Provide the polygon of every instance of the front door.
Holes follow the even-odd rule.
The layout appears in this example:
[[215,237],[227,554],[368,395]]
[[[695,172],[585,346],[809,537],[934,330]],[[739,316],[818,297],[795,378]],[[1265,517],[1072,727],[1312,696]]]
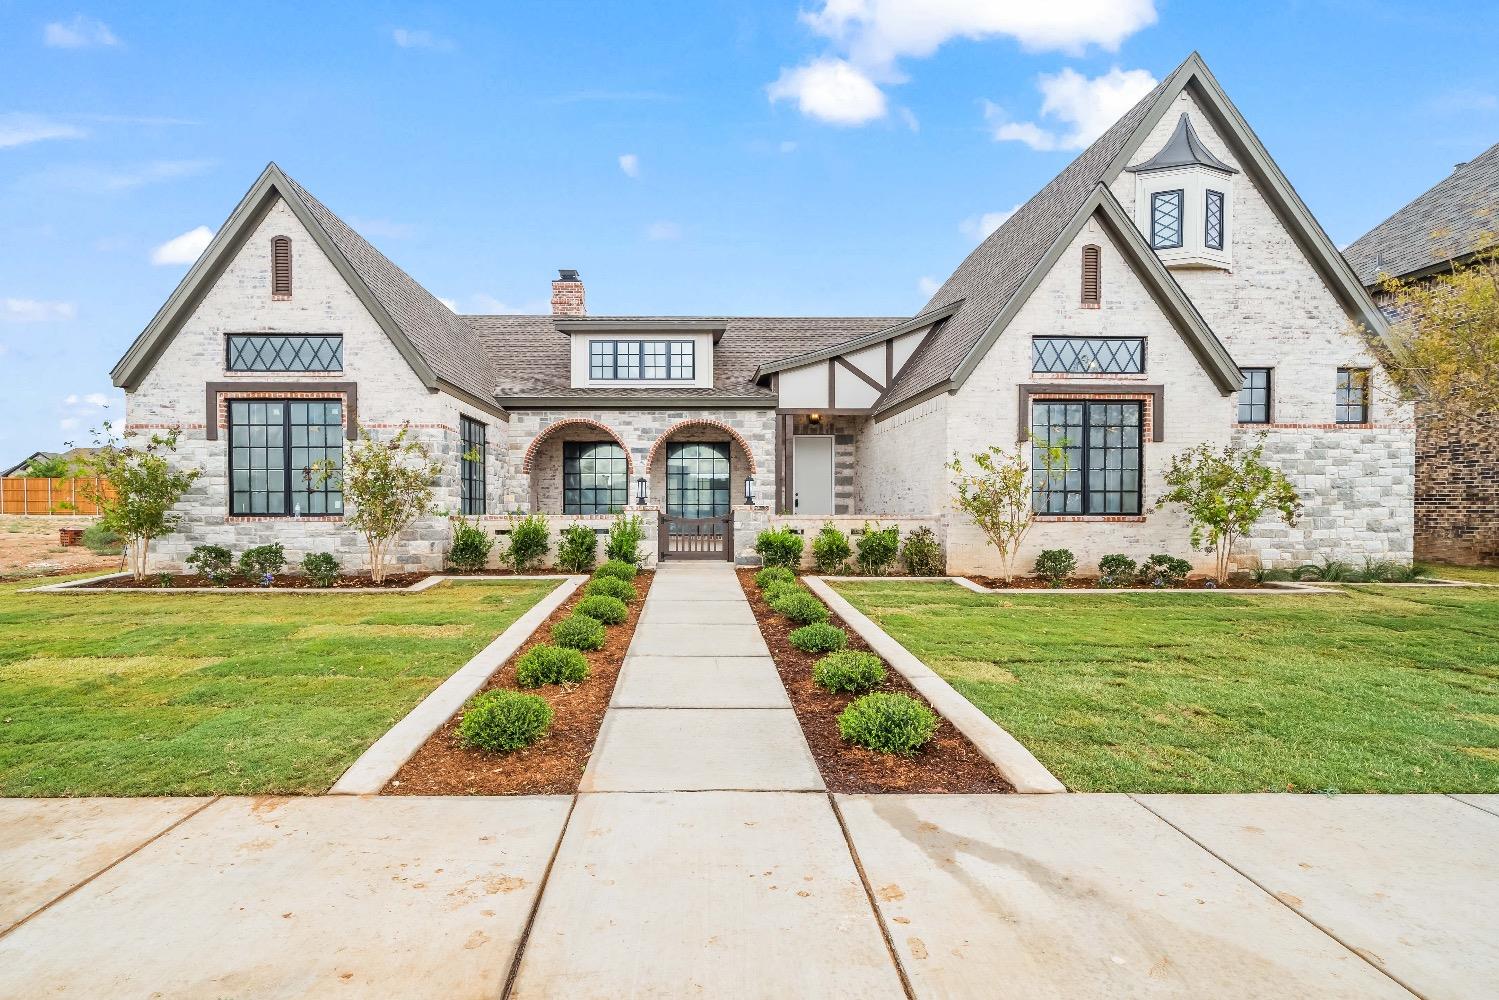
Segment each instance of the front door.
[[830,515],[834,513],[834,439],[832,435],[799,435],[794,437],[793,476],[793,513],[804,515]]

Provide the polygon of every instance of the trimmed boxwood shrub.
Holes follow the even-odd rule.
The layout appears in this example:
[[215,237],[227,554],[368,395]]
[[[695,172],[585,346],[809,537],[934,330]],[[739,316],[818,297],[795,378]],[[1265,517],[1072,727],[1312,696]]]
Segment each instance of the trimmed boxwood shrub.
[[841,570],[853,552],[847,536],[832,523],[826,523],[814,539],[812,545],[813,560],[817,571],[822,574],[834,574]]
[[1138,573],[1140,582],[1156,587],[1165,587],[1178,586],[1185,580],[1191,569],[1191,564],[1186,560],[1165,554],[1153,554],[1141,564]]
[[240,575],[255,582],[261,582],[264,576],[280,573],[284,567],[286,561],[283,547],[279,542],[246,549],[239,558],[237,567]]
[[564,648],[543,644],[534,647],[521,656],[516,665],[517,682],[521,687],[532,688],[547,684],[580,683],[590,675],[587,658],[578,649]]
[[634,601],[637,596],[634,586],[626,581],[614,576],[601,576],[596,572],[595,577],[584,586],[584,594],[588,596],[599,595],[612,597],[622,601],[629,602]]
[[603,623],[596,619],[575,611],[570,616],[558,622],[552,627],[551,636],[556,645],[568,648],[593,651],[603,648],[607,638],[607,631]]
[[837,718],[841,736],[846,741],[884,753],[912,756],[933,737],[938,726],[937,716],[928,708],[906,694],[879,692],[865,695],[852,702]]
[[538,695],[506,690],[484,692],[472,700],[459,723],[457,733],[461,742],[472,748],[504,753],[530,746],[543,736],[552,724],[554,713],[550,705]]
[[1138,569],[1136,561],[1126,554],[1107,554],[1099,560],[1100,584],[1107,580],[1110,584],[1125,585],[1134,580]]
[[806,593],[810,593],[806,588],[797,582],[775,582],[762,590],[762,596],[766,603],[773,605],[775,601],[790,595]]
[[213,545],[200,545],[194,547],[185,561],[186,565],[215,585],[222,585],[228,582],[233,566],[233,556],[229,548]]
[[595,594],[583,598],[576,607],[575,611],[609,625],[617,625],[623,623],[630,612],[625,602],[617,598],[601,594]]
[[560,536],[557,558],[558,565],[566,571],[574,573],[587,573],[592,569],[596,561],[597,545],[597,536],[593,529],[583,524],[574,524],[563,531]]
[[771,602],[772,609],[795,624],[804,625],[816,622],[826,622],[830,616],[827,608],[811,593],[806,592],[786,595]]
[[635,564],[618,560],[610,559],[598,567],[593,574],[595,578],[612,577],[628,582],[633,581],[639,571]]
[[301,563],[302,573],[320,587],[331,587],[336,581],[340,572],[340,565],[335,557],[331,553],[325,552],[318,552],[305,554]]
[[768,567],[757,572],[754,577],[755,585],[763,590],[776,583],[795,583],[796,577],[793,571],[785,567]]
[[758,535],[754,549],[767,567],[794,567],[799,565],[804,547],[804,540],[788,528],[763,531]]
[[841,650],[825,656],[813,666],[813,681],[826,690],[833,692],[860,693],[882,685],[887,675],[882,659],[873,653],[851,650]]
[[1070,549],[1046,549],[1039,553],[1035,561],[1035,571],[1038,576],[1045,580],[1053,587],[1058,587],[1069,578],[1076,569],[1077,559]]
[[847,633],[842,629],[825,622],[814,622],[789,632],[788,640],[794,647],[804,652],[815,654],[822,653],[829,653],[841,650],[847,645]]
[[448,562],[457,569],[465,571],[475,571],[485,567],[493,547],[493,536],[476,522],[460,516],[453,519],[453,539],[448,554]]

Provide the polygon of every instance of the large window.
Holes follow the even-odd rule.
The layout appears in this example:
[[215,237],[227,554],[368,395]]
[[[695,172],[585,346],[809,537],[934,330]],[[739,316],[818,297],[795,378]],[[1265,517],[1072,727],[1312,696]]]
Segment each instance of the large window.
[[1336,405],[1335,410],[1337,423],[1346,424],[1357,424],[1368,423],[1370,419],[1370,370],[1362,368],[1339,368],[1337,372]]
[[1142,404],[1135,402],[1038,401],[1032,404],[1032,472],[1034,509],[1041,514],[1090,515],[1139,514],[1141,510]]
[[461,513],[465,515],[486,514],[486,478],[485,474],[486,428],[484,424],[465,416],[460,416],[460,432],[462,452],[461,459]]
[[665,380],[690,380],[695,377],[694,342],[690,340],[678,341],[618,341],[594,340],[589,343],[590,378],[601,380],[629,380],[642,379]]
[[667,515],[675,517],[696,518],[719,517],[727,515],[730,509],[730,451],[728,443],[669,442],[667,450]]
[[253,372],[338,372],[343,370],[342,335],[336,334],[310,335],[294,334],[230,334],[226,343],[226,368],[230,371]]
[[623,448],[615,442],[570,442],[563,443],[563,513],[580,515],[605,514],[622,509],[628,504],[628,477],[626,457]]
[[1033,342],[1033,371],[1039,373],[1093,373],[1136,374],[1144,372],[1145,341],[1140,338],[1040,337],[1034,337]]
[[1269,423],[1271,418],[1271,370],[1267,368],[1242,368],[1243,380],[1238,401],[1238,422],[1243,424],[1254,423]]
[[1171,249],[1183,247],[1183,211],[1184,189],[1153,192],[1151,196],[1151,244],[1154,249]]
[[[231,400],[229,406],[230,446],[230,514],[235,515],[342,515],[341,473],[343,462],[342,402],[318,400]],[[332,470],[326,481],[321,481],[320,469]]]

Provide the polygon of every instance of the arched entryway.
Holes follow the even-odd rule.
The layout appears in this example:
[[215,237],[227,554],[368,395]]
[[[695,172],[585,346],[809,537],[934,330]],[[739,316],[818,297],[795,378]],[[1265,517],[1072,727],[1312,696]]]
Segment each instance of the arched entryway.
[[752,480],[756,472],[755,458],[745,439],[729,425],[711,419],[688,419],[671,426],[653,445],[647,457],[645,472],[653,499],[660,512],[660,557],[669,558],[733,559],[733,506],[742,501],[746,480]]
[[633,466],[629,450],[622,437],[614,429],[599,421],[580,417],[555,421],[536,435],[524,454],[521,471],[529,477],[529,510],[548,514],[601,515],[622,509],[631,503],[630,482]]

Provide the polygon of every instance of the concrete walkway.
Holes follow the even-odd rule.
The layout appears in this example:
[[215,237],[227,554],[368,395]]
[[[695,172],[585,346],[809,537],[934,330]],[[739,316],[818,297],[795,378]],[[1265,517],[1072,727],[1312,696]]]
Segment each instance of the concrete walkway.
[[1499,978],[1499,796],[826,795],[759,634],[745,630],[748,608],[727,565],[665,566],[656,579],[580,794],[572,797],[0,800],[0,1000],[55,995],[87,997],[702,997],[1349,998],[1486,998]]

